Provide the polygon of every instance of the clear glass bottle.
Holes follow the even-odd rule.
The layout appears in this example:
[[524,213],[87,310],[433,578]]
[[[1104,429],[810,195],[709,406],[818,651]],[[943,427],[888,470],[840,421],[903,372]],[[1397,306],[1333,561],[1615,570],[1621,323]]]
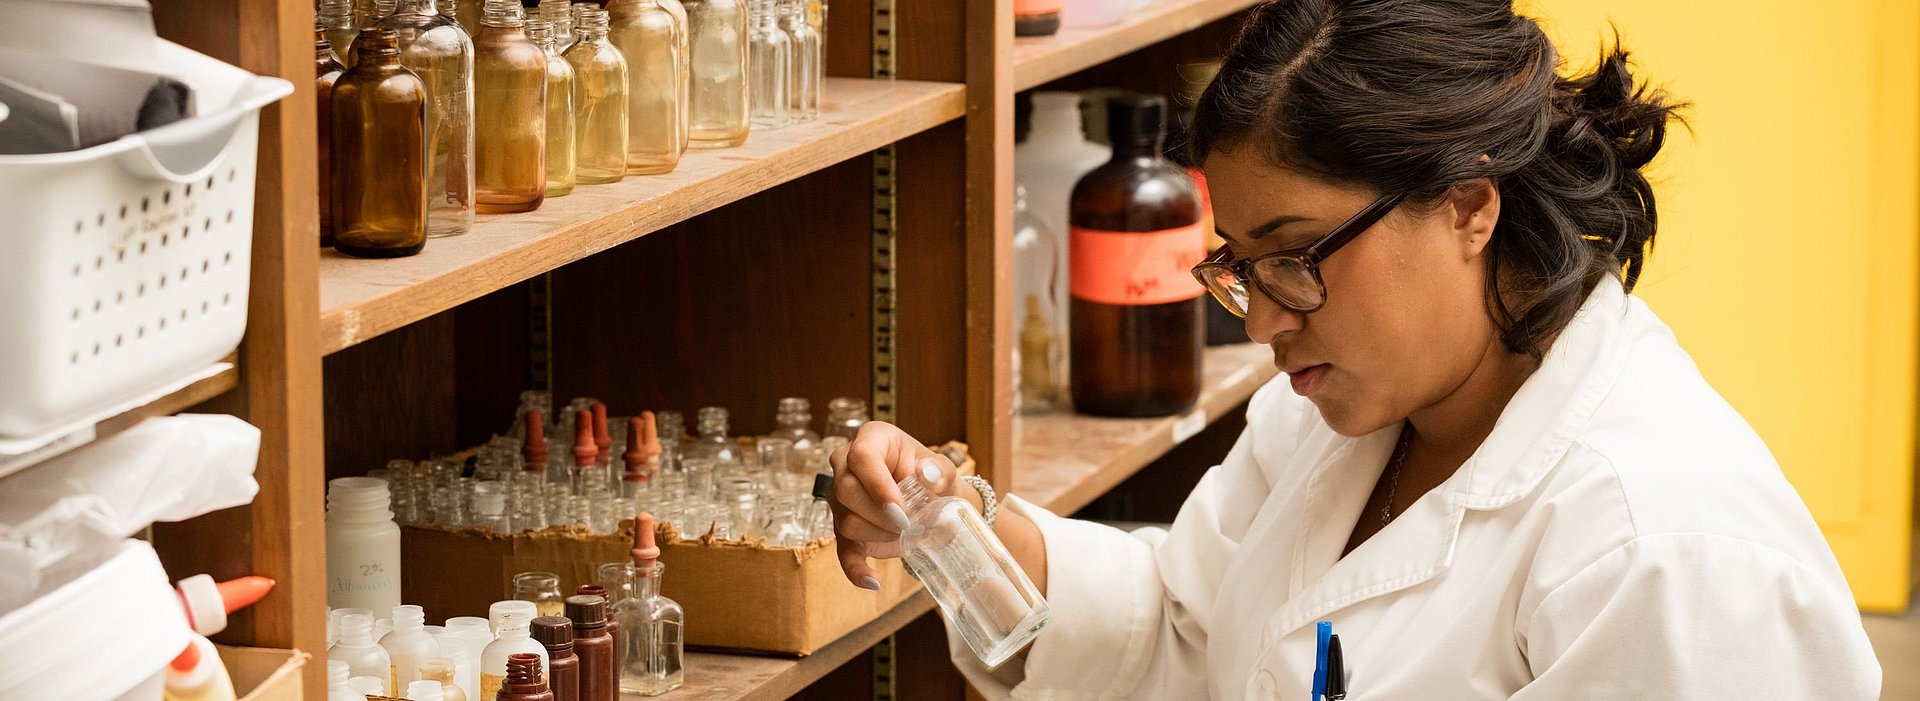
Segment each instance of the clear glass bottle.
[[777,129],[791,123],[789,86],[794,56],[793,45],[787,33],[780,28],[777,6],[773,0],[750,0],[749,65],[751,76],[750,96],[752,125],[756,128]]
[[580,183],[593,184],[619,182],[626,173],[627,142],[629,131],[628,64],[617,48],[608,42],[608,13],[591,5],[575,4],[578,41],[563,54],[575,71],[577,174]]
[[316,9],[316,22],[324,29],[325,37],[343,67],[350,66],[353,58],[351,49],[359,31],[359,26],[356,22],[353,0],[320,0]]
[[728,435],[730,414],[727,409],[719,407],[705,407],[698,412],[700,436],[693,451],[695,455],[712,459],[719,463],[741,463],[743,458],[738,447]]
[[531,211],[542,203],[545,190],[545,102],[546,58],[542,50],[527,39],[523,29],[522,9],[517,0],[487,0],[485,19],[474,38],[476,111],[475,150],[477,210],[483,213],[505,213]]
[[828,417],[824,435],[828,437],[838,436],[851,441],[857,433],[861,425],[870,420],[865,402],[859,399],[843,397],[831,400],[828,406]]
[[497,534],[514,534],[512,514],[509,505],[509,483],[502,481],[483,481],[474,484],[470,524]]
[[1076,411],[1096,416],[1147,417],[1183,414],[1198,400],[1202,368],[1204,290],[1187,271],[1206,255],[1198,190],[1183,169],[1162,157],[1161,148],[1165,125],[1165,100],[1157,95],[1122,95],[1109,99],[1107,113],[1113,159],[1081,177],[1072,193],[1070,209],[1071,290],[1070,393]]
[[534,17],[551,23],[556,49],[562,53],[569,48],[577,38],[573,15],[572,3],[568,0],[539,0],[534,12]]
[[576,132],[574,95],[575,75],[573,67],[559,52],[552,22],[543,18],[526,21],[525,31],[530,40],[542,49],[547,61],[546,104],[546,198],[560,197],[571,193],[577,182],[575,164],[576,152],[574,140]]
[[468,232],[473,222],[474,165],[473,160],[473,90],[474,48],[467,32],[438,10],[435,0],[402,0],[397,9],[375,26],[397,32],[401,64],[416,74],[425,86],[428,107],[427,120],[428,158],[427,165],[428,215],[428,237],[457,236]]
[[791,121],[815,120],[819,116],[824,78],[824,44],[820,34],[806,18],[806,0],[775,0],[782,22],[793,46],[793,56],[788,87]]
[[791,397],[780,399],[776,414],[776,429],[768,435],[787,439],[793,441],[793,450],[802,452],[810,450],[819,442],[820,436],[810,428],[812,417],[810,410],[810,402],[804,398]]
[[696,148],[720,148],[736,146],[744,142],[749,131],[748,32],[748,12],[741,0],[686,0],[685,5],[691,42],[690,64],[691,70],[689,129],[690,145]]
[[523,572],[515,575],[512,580],[513,588],[511,595],[513,600],[534,602],[538,616],[559,616],[563,614],[564,598],[560,592],[558,575],[548,572]]
[[1028,644],[1050,621],[1050,606],[978,513],[961,498],[934,496],[911,475],[898,484],[911,526],[901,534],[900,547],[907,566],[926,588],[975,654],[989,667],[999,665]]
[[414,74],[399,64],[394,32],[387,30],[367,30],[356,41],[360,60],[335,82],[331,100],[331,158],[329,196],[336,251],[359,257],[398,257],[416,254],[424,247],[426,232],[426,98],[423,86]]
[[352,0],[352,8],[354,26],[361,31],[373,28],[378,22],[396,11],[398,4],[398,0]]
[[1016,382],[1015,409],[1023,413],[1036,414],[1054,410],[1062,379],[1057,302],[1061,297],[1059,270],[1062,266],[1058,238],[1029,210],[1026,187],[1016,180],[1014,203],[1014,222],[1015,300],[1021,316],[1016,317],[1014,365]]
[[675,168],[686,145],[686,116],[684,106],[686,56],[682,51],[683,33],[673,14],[655,0],[613,0],[609,5],[609,39],[628,60],[628,130],[626,168],[629,175],[667,173]]
[[684,612],[680,605],[661,594],[660,584],[665,568],[658,560],[660,553],[655,541],[654,520],[652,514],[642,513],[637,516],[633,542],[632,597],[616,603],[613,616],[623,632],[617,642],[621,692],[657,697],[678,688],[684,683]]
[[455,21],[468,31],[469,35],[478,35],[484,17],[486,0],[451,0],[450,14]]
[[345,69],[332,50],[325,25],[317,20],[315,34],[315,57],[317,114],[319,234],[321,248],[333,246],[330,197],[331,101],[333,87]]

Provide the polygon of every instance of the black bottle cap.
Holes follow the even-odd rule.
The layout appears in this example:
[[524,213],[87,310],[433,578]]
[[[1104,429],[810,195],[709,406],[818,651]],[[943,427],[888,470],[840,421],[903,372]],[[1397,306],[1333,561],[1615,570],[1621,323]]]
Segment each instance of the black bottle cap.
[[1151,144],[1159,141],[1163,136],[1166,125],[1167,110],[1165,98],[1155,95],[1130,93],[1110,97],[1107,106],[1107,120],[1110,139],[1115,143]]
[[568,618],[572,620],[577,626],[587,626],[604,625],[607,601],[606,597],[595,595],[576,595],[565,598],[564,608]]
[[814,481],[811,493],[814,498],[823,500],[827,498],[829,494],[833,479],[833,475],[826,473],[816,473],[814,476]]
[[531,637],[549,649],[555,649],[571,646],[574,638],[571,620],[557,616],[543,616],[532,619],[531,626]]

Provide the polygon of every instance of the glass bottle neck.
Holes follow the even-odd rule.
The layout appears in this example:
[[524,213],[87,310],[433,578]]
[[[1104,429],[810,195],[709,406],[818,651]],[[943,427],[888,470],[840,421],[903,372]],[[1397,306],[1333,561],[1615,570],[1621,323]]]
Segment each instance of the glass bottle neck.
[[633,582],[633,596],[639,599],[650,599],[659,596],[661,579],[664,571],[664,565],[656,562],[651,568],[636,567]]
[[911,515],[917,514],[937,501],[937,497],[926,490],[917,477],[909,476],[897,484],[905,503],[905,510]]
[[1157,159],[1161,157],[1163,141],[1161,137],[1156,136],[1149,139],[1137,137],[1130,139],[1114,139],[1113,144],[1113,160],[1132,159]]
[[439,14],[436,0],[400,0],[395,13],[406,13],[428,15]]

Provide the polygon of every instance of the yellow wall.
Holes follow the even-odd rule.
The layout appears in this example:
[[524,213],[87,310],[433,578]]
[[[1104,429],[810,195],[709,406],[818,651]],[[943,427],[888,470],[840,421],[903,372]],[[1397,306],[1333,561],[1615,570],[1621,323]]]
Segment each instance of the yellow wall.
[[1661,219],[1656,247],[1639,292],[1672,327],[1712,383],[1760,432],[1828,535],[1863,609],[1900,610],[1908,602],[1916,384],[1917,263],[1920,257],[1920,17],[1914,0],[1531,0],[1521,10],[1542,20],[1571,67],[1590,67],[1613,23],[1642,74],[1695,106],[1686,112],[1693,133],[1676,129],[1654,171]]

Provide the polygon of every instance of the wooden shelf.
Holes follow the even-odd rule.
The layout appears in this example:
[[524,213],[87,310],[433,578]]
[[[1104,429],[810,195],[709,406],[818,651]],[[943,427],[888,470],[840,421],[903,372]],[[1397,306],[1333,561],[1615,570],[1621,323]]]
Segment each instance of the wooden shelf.
[[239,374],[231,356],[172,388],[164,388],[159,392],[111,411],[107,416],[66,426],[36,439],[0,440],[0,476],[4,476],[128,429],[145,418],[175,414],[232,390],[237,385]]
[[[677,701],[771,701],[788,698],[833,671],[933,608],[932,598],[922,590],[866,625],[806,657],[796,659],[699,652],[687,652],[685,686],[670,695]],[[625,701],[636,701],[642,697],[625,694]]]
[[322,352],[330,354],[524,280],[962,116],[965,111],[964,86],[950,83],[829,78],[826,84],[827,104],[820,119],[784,129],[753,133],[743,147],[689,151],[672,174],[636,176],[611,185],[584,185],[530,213],[480,216],[468,235],[431,240],[421,255],[391,260],[355,259],[328,251],[319,260]]
[[1023,417],[1016,423],[1014,490],[1020,497],[1062,515],[1075,512],[1250,398],[1255,391],[1277,375],[1269,347],[1250,343],[1207,348],[1204,363],[1204,381],[1198,405],[1185,416],[1148,419],[1107,419],[1068,413]]
[[1063,28],[1053,35],[1042,37],[1016,37],[1014,44],[1014,90],[1023,91],[1187,32],[1237,11],[1253,6],[1258,0],[1154,0],[1147,7],[1110,26],[1084,29]]

